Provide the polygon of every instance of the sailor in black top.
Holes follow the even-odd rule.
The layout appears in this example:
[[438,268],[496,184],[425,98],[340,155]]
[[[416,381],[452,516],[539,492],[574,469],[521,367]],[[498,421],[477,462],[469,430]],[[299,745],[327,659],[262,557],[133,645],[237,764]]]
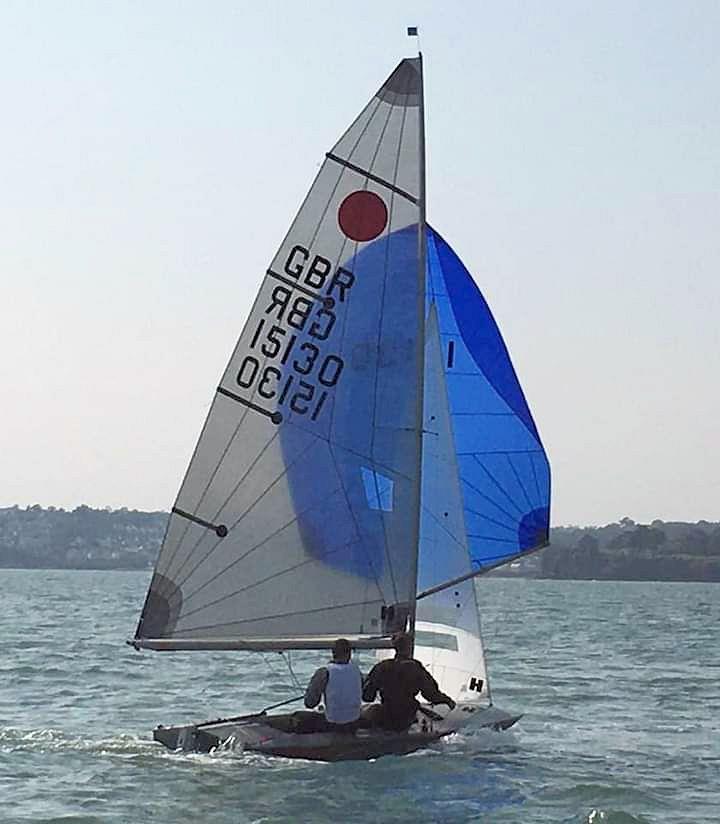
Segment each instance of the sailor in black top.
[[419,692],[430,704],[447,704],[452,710],[456,703],[448,696],[440,691],[436,681],[420,662],[410,657],[412,648],[411,637],[405,633],[397,633],[393,638],[393,645],[396,651],[395,658],[381,661],[372,668],[363,685],[363,700],[371,703],[380,692],[382,705],[371,708],[366,715],[375,724],[389,730],[401,731],[407,729],[416,719],[416,713],[420,706],[415,697]]

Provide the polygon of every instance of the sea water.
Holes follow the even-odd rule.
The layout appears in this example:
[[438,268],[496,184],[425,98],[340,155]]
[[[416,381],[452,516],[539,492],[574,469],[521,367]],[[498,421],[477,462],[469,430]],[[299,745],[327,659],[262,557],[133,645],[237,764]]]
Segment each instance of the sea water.
[[[476,731],[454,736],[431,749],[403,757],[388,756],[373,762],[311,763],[232,752],[207,754],[173,754],[151,740],[153,726],[250,712],[299,692],[280,654],[136,652],[123,642],[132,635],[149,580],[149,572],[0,571],[0,821],[81,823],[190,822],[491,822],[621,824],[636,822],[719,822],[720,811],[720,584],[581,582],[485,579],[478,583],[494,701],[499,707],[525,715],[515,729],[502,733]],[[321,653],[295,653],[290,663],[300,684],[324,658]]]

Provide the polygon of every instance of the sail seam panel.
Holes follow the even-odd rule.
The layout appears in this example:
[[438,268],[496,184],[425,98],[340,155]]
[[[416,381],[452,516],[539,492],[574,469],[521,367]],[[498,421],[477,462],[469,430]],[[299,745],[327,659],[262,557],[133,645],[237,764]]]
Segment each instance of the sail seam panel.
[[[248,410],[246,409],[243,413],[226,445],[225,446],[195,507],[196,509],[200,507],[215,476],[246,417]],[[212,416],[217,398],[217,393],[213,399],[204,425],[196,445],[178,494],[174,505],[178,504],[191,468],[204,435],[206,427]],[[174,548],[164,566],[169,574],[178,552],[183,544],[192,523],[188,522],[177,540]],[[164,540],[156,565],[159,566],[165,544]],[[168,520],[168,532],[171,524]],[[197,543],[190,554],[195,550]],[[217,520],[217,514],[213,520]]]
[[473,509],[467,505],[464,505],[464,510],[469,513],[488,521],[501,528],[506,529],[516,535],[518,525],[510,526],[490,517],[490,516]]
[[335,611],[352,607],[360,607],[374,605],[383,605],[381,600],[374,601],[361,601],[338,605],[324,606],[306,610],[299,610],[283,613],[269,614],[248,619],[241,619],[228,622],[194,627],[192,631],[214,629],[241,624],[255,623],[263,621],[273,620],[279,618],[284,618],[314,614],[321,612]]
[[[302,516],[316,508],[325,504],[327,500],[323,499],[308,507],[300,512],[296,512],[293,518],[272,532],[235,559],[229,564],[190,593],[184,596],[184,600],[188,600],[235,566],[286,529],[298,521]],[[336,488],[328,497],[328,501],[340,490]]]
[[[217,520],[225,507],[227,506],[243,483],[253,471],[258,463],[277,436],[278,430],[276,429],[273,433],[271,438],[263,445],[259,452],[251,462],[245,472],[238,481],[224,501],[216,511],[213,520]],[[195,552],[203,541],[205,537],[204,535],[198,538],[185,559],[173,573],[174,577],[179,576],[183,570],[189,559]],[[216,466],[213,472],[213,479],[222,463],[219,462]],[[223,453],[223,460],[226,452],[235,436],[232,437]],[[209,488],[209,482],[202,497],[206,495]],[[245,412],[242,421],[248,413]]]
[[506,454],[507,463],[509,464],[512,471],[518,484],[519,488],[521,489],[528,507],[533,508],[534,504],[530,500],[529,496],[513,462],[509,455]]
[[[529,453],[528,456],[530,463],[537,492],[538,494],[538,499],[542,501],[542,496],[540,490],[539,484],[536,471],[535,462],[533,459],[533,453]],[[542,454],[544,455],[544,451]],[[549,493],[548,498],[549,500]]]
[[373,111],[369,116],[367,122],[361,131],[361,136],[364,134],[378,109],[382,101],[375,96],[368,101],[365,107],[352,122],[338,139],[334,145],[338,146],[359,122],[365,112],[369,110],[371,106],[375,103],[375,107]]
[[[271,489],[285,477],[290,469],[307,453],[312,445],[311,441],[305,448],[301,450],[277,477],[273,481],[245,510],[228,528],[228,534],[232,532],[235,528],[249,513],[268,493]],[[225,539],[218,540],[188,574],[181,581],[177,582],[177,586],[181,587],[210,556]],[[235,490],[236,492],[239,485],[236,485]]]
[[488,469],[479,458],[475,454],[474,459],[481,467],[497,489],[501,492],[506,499],[517,511],[522,518],[523,513],[521,509],[512,498],[505,488],[500,483],[497,479]]
[[[184,621],[190,616],[223,602],[233,598],[238,595],[251,590],[305,566],[319,562],[324,558],[339,552],[360,541],[356,539],[331,550],[323,555],[322,558],[307,558],[291,566],[273,573],[248,585],[202,605],[184,613],[179,617],[178,622]],[[183,631],[194,631],[194,627],[183,628]],[[187,596],[188,601],[196,593]]]
[[480,490],[463,475],[461,473],[460,477],[462,482],[469,487],[478,495],[496,508],[505,515],[515,522],[518,527],[520,522],[519,522],[513,514],[505,510],[494,500]]
[[486,540],[491,541],[497,543],[503,543],[512,545],[516,544],[514,540],[489,536],[473,533],[468,533],[468,539]]

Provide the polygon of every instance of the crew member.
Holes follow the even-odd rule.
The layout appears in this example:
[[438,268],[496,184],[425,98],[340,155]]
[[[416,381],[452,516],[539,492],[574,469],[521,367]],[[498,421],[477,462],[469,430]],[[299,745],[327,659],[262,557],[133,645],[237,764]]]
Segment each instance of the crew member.
[[326,723],[329,730],[344,732],[353,732],[356,728],[360,714],[362,694],[362,675],[356,664],[351,661],[351,646],[348,640],[341,638],[336,640],[332,648],[333,660],[327,665],[316,670],[307,687],[304,700],[305,706],[310,709],[316,707],[324,697]]
[[407,729],[416,719],[416,713],[420,706],[415,697],[419,692],[430,704],[446,704],[452,711],[456,703],[448,696],[440,691],[436,681],[420,662],[412,658],[412,638],[406,633],[397,633],[393,637],[392,642],[396,653],[394,658],[381,661],[373,667],[364,683],[362,697],[364,701],[372,702],[379,691],[381,698],[381,705],[369,708],[368,718],[374,724],[388,730],[401,731]]

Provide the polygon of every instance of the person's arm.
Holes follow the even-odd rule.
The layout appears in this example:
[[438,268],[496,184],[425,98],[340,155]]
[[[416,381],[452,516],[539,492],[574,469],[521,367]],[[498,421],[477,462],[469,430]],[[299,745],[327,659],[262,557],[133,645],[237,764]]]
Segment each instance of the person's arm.
[[316,670],[309,683],[306,690],[304,700],[305,706],[309,709],[316,707],[320,702],[327,685],[329,674],[327,668],[321,667]]
[[427,670],[418,661],[418,671],[419,689],[423,697],[431,704],[445,704],[452,710],[456,705],[454,701],[448,696],[439,690],[437,682]]
[[375,665],[363,682],[362,699],[366,702],[371,702],[375,700],[379,687],[377,682],[378,678],[378,665]]

